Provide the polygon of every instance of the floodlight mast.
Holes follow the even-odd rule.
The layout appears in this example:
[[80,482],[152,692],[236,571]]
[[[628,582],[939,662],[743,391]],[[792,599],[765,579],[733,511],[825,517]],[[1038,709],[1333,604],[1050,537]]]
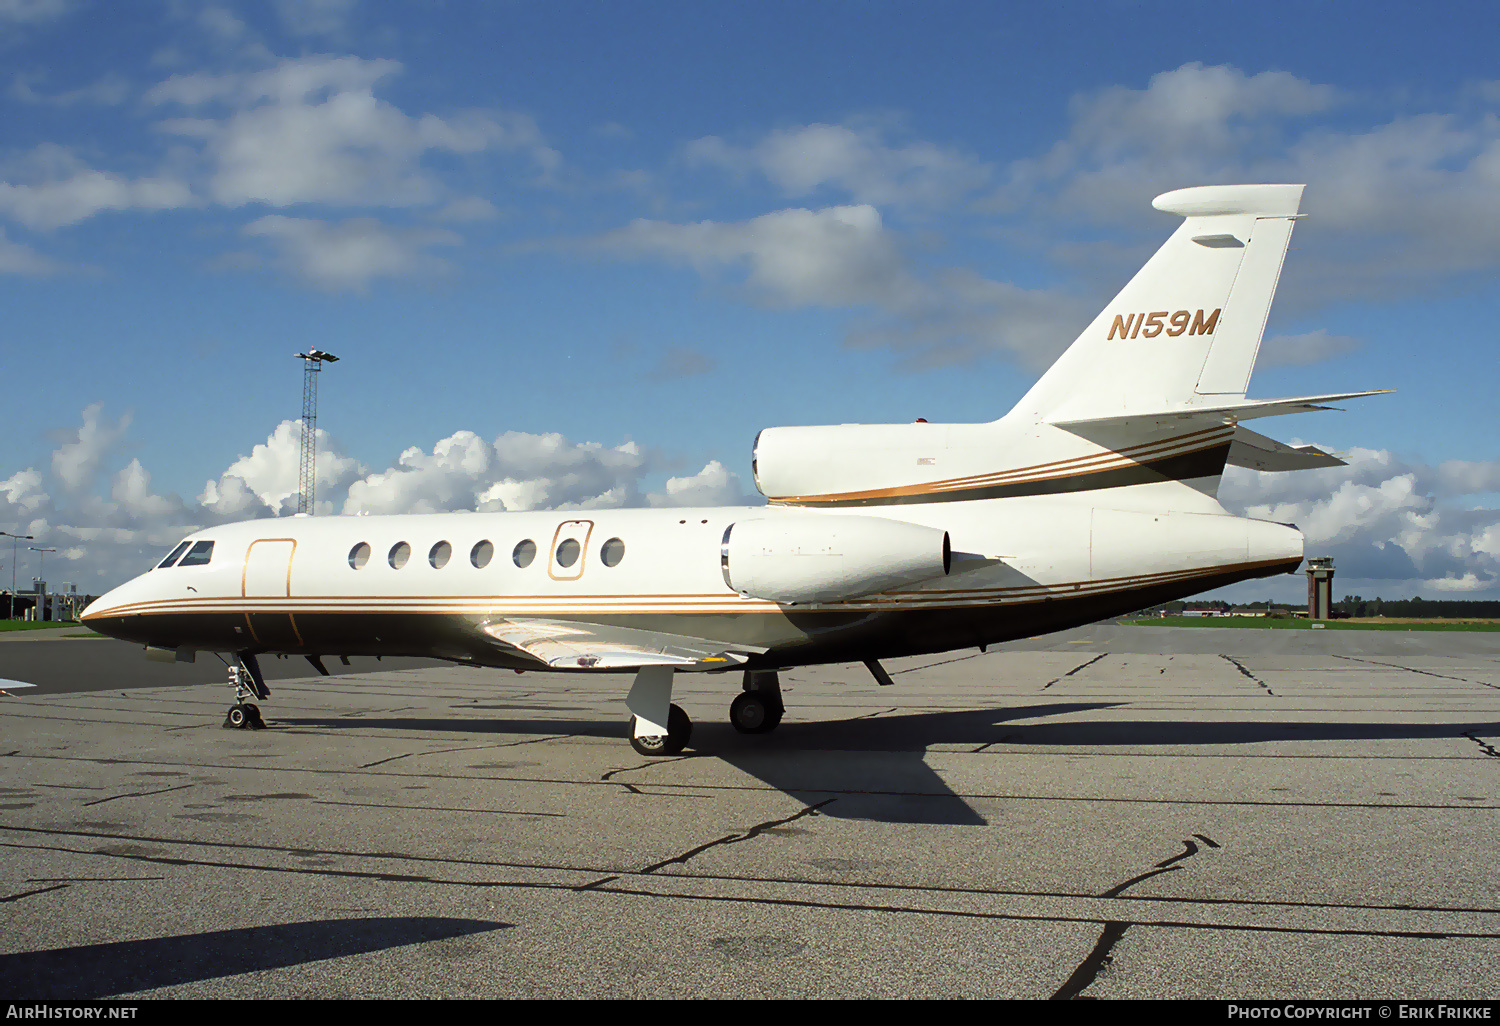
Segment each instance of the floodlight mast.
[[0,536],[7,536],[13,538],[12,579],[12,585],[10,593],[10,607],[6,618],[14,619],[14,611],[16,592],[16,553],[19,540],[36,540],[34,536],[24,536],[0,531]]
[[317,377],[324,362],[337,362],[338,356],[310,348],[307,353],[297,353],[297,357],[304,360],[304,379],[302,425],[302,437],[299,482],[299,514],[313,515],[316,483],[315,466],[317,402]]

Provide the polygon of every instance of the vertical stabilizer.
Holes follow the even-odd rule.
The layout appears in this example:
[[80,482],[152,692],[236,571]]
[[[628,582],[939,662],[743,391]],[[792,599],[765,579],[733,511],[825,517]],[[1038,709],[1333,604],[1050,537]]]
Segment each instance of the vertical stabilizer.
[[1185,218],[1177,230],[1012,410],[1012,416],[1053,421],[1129,416],[1215,404],[1245,395],[1300,202],[1303,185],[1234,185],[1187,188],[1157,196],[1153,207]]

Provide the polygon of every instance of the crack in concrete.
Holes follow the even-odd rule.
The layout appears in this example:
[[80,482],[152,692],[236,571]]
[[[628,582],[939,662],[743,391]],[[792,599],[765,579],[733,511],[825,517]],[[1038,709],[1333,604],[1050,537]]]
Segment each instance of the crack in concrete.
[[148,792],[140,792],[117,795],[83,803],[83,807],[89,807],[120,799],[151,796],[194,787],[197,783],[189,783],[181,785]]
[[1071,676],[1092,665],[1108,655],[1110,653],[1105,652],[1098,655],[1092,659],[1078,666],[1059,677],[1045,684],[1040,690],[1045,690],[1064,679]]
[[0,903],[14,902],[26,897],[33,896],[67,888],[70,884],[62,883],[51,887],[42,888],[3,897],[0,897]]
[[[1133,923],[1128,921],[1108,921],[1093,948],[1058,990],[1051,996],[1051,1000],[1070,1000],[1080,997],[1113,962],[1112,951]],[[1184,852],[1155,864],[1154,868],[1103,892],[1099,897],[1116,899],[1127,889],[1149,878],[1163,874],[1178,871],[1181,867],[1173,864],[1194,857],[1201,849],[1192,839],[1184,839]],[[1221,846],[1205,835],[1193,833],[1192,837],[1204,842],[1205,846],[1216,849]]]
[[791,816],[759,824],[740,834],[732,834],[698,846],[678,856],[652,865],[638,871],[640,875],[649,874],[673,864],[684,864],[689,860],[708,850],[721,845],[737,843],[751,839],[770,829],[788,824],[806,816],[819,815],[818,810],[839,799],[830,798],[811,806],[806,807]]
[[1496,690],[1500,690],[1500,686],[1468,678],[1456,677],[1411,667],[1369,659],[1338,654],[1334,654],[1338,658],[1377,665],[1454,681],[1477,684]]
[[1480,740],[1477,735],[1477,729],[1461,732],[1461,736],[1465,737],[1478,744],[1485,755],[1492,757],[1500,758],[1500,752],[1491,744]]
[[358,768],[367,769],[403,759],[414,757],[441,754],[447,754],[464,751],[475,751],[496,748],[507,747],[503,744],[488,744],[479,746],[469,746],[439,750],[410,752],[362,765]]
[[890,672],[890,676],[902,675],[956,662],[978,658],[986,653],[981,652],[940,661]]
[[1232,664],[1246,677],[1253,681],[1267,692],[1268,695],[1275,696],[1275,692],[1263,681],[1250,672],[1244,665],[1234,658],[1227,655],[1220,656]]

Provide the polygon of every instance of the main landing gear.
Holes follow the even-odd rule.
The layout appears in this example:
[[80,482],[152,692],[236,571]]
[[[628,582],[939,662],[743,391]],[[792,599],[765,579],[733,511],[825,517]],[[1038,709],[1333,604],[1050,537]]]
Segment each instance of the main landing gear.
[[[640,668],[627,698],[627,706],[633,714],[630,721],[631,745],[638,753],[648,756],[665,756],[680,754],[691,739],[692,721],[681,707],[671,703],[673,667],[664,665]],[[730,706],[730,720],[737,731],[749,734],[767,733],[781,723],[785,709],[780,693],[778,672],[773,671],[744,671],[742,692]]]
[[245,652],[236,655],[238,665],[230,664],[228,672],[228,684],[235,689],[235,703],[227,712],[223,727],[227,729],[264,729],[265,725],[257,706],[245,700],[254,697],[265,700],[270,694],[253,653]]
[[670,702],[674,669],[669,665],[643,666],[638,672],[627,698],[627,706],[633,714],[630,721],[632,747],[640,754],[648,756],[677,755],[684,749],[691,737],[692,723],[685,711]]
[[744,672],[742,693],[733,700],[730,709],[730,720],[737,731],[747,734],[758,734],[770,732],[778,726],[785,712],[785,707],[780,694],[778,672],[774,670],[766,671],[747,671]]

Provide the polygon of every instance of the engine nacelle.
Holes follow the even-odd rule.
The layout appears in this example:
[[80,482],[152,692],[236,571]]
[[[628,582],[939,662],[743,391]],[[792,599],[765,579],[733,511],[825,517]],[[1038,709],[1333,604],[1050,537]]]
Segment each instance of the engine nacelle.
[[888,504],[896,492],[934,481],[995,471],[999,438],[994,424],[931,424],[922,422],[906,424],[785,427],[766,428],[757,436],[752,461],[756,486],[767,498],[779,504],[817,504],[834,495],[853,505]]
[[875,517],[791,515],[739,521],[726,528],[721,548],[721,563],[725,584],[740,594],[788,605],[835,601],[863,596],[947,575],[951,564],[951,547],[947,531]]

